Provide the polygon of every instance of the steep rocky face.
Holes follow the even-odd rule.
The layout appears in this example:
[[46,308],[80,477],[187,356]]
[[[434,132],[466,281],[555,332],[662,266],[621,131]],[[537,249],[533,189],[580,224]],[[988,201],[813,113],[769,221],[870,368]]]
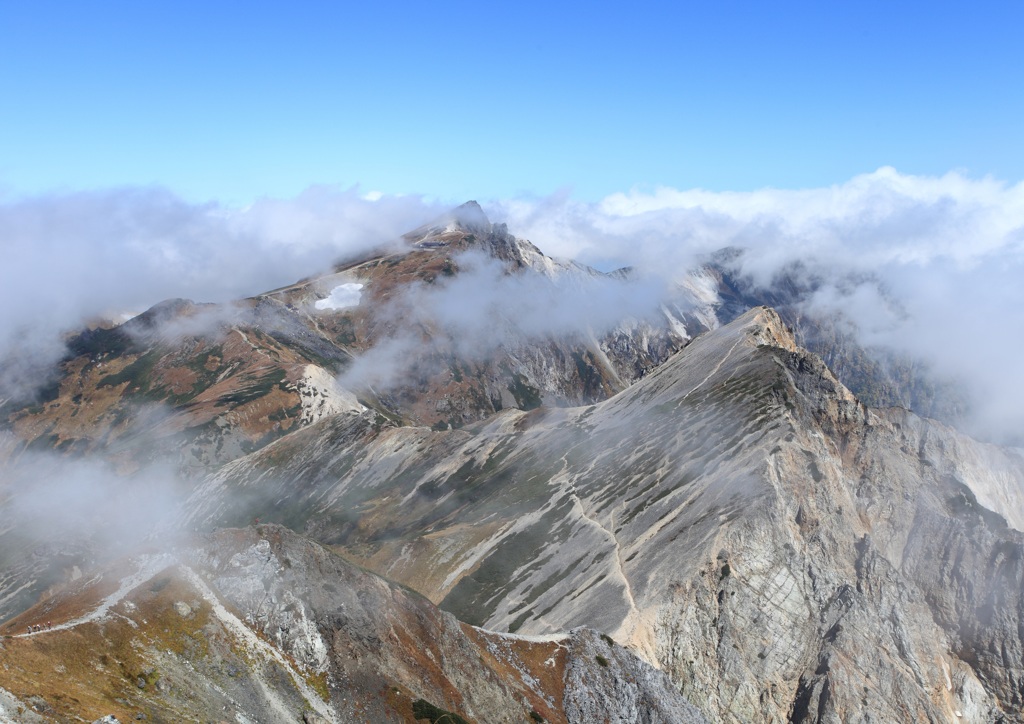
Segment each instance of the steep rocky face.
[[[585,408],[504,412],[484,424],[453,432],[375,426],[357,412],[321,422],[227,467],[193,497],[195,519],[215,523],[259,510],[330,543],[362,563],[415,587],[458,616],[492,628],[544,634],[584,624],[610,633],[664,669],[698,707],[715,720],[883,720],[1020,718],[1022,534],[1006,521],[1019,526],[1024,468],[1019,454],[975,442],[905,411],[870,411],[841,385],[818,358],[797,347],[776,313],[760,308],[700,338],[637,384],[605,402]],[[254,507],[242,513],[234,504],[242,494]]]
[[0,720],[54,721],[115,715],[119,720],[186,721],[230,718],[236,721],[325,722],[413,722],[426,713],[450,712],[472,722],[585,722],[601,716],[626,721],[700,722],[704,718],[677,693],[665,675],[586,628],[543,640],[506,636],[463,625],[416,594],[356,568],[327,551],[278,526],[225,531],[174,552],[141,557],[121,570],[107,569],[87,583],[67,588],[5,626],[0,652]]

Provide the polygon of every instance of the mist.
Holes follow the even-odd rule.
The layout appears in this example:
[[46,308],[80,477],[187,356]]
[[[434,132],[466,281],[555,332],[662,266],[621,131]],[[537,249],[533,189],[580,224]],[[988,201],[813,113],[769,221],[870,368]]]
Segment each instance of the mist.
[[467,251],[452,257],[458,273],[439,277],[432,283],[418,283],[398,291],[383,307],[374,310],[374,318],[386,320],[394,331],[387,340],[359,356],[338,381],[346,389],[374,388],[381,391],[406,382],[414,369],[422,371],[429,362],[423,351],[450,351],[466,362],[485,361],[501,347],[514,353],[525,345],[541,343],[550,339],[599,339],[619,325],[656,320],[668,295],[665,280],[658,277],[632,278],[602,275],[570,265],[553,275],[527,272],[512,274],[506,265],[482,251]]
[[98,459],[70,459],[47,453],[26,453],[18,457],[16,464],[8,466],[0,480],[4,488],[3,517],[19,534],[37,543],[59,544],[88,542],[92,553],[100,556],[130,552],[146,539],[158,540],[161,546],[169,545],[174,537],[176,520],[186,489],[169,466],[151,466],[127,476],[105,461]]

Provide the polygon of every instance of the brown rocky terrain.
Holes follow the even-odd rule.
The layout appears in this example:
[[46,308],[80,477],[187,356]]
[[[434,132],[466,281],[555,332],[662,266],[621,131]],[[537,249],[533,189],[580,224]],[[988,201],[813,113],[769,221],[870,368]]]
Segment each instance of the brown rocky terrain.
[[[387,419],[437,427],[460,427],[506,408],[529,409],[542,405],[583,404],[610,397],[665,360],[704,326],[685,310],[649,323],[626,319],[619,327],[561,338],[549,336],[533,337],[514,327],[515,309],[497,312],[509,326],[499,343],[477,350],[430,316],[416,316],[417,299],[461,273],[459,264],[476,257],[492,261],[503,275],[517,275],[544,284],[578,284],[609,277],[591,269],[550,259],[528,242],[511,237],[503,225],[492,225],[473,201],[438,222],[406,235],[396,247],[379,250],[362,259],[340,263],[330,272],[265,294],[226,305],[198,304],[185,300],[169,300],[117,327],[88,329],[68,341],[68,353],[54,382],[30,403],[10,401],[0,407],[0,423],[19,444],[7,456],[22,450],[55,450],[67,455],[101,454],[116,459],[127,473],[155,459],[169,459],[185,473],[199,473],[252,451],[324,415],[369,406]],[[405,343],[418,349],[395,348],[393,356],[408,360],[399,379],[378,390],[371,379],[352,390],[339,387],[335,380],[360,355],[393,342],[400,332]],[[341,284],[362,284],[360,303],[336,309],[315,306]]]

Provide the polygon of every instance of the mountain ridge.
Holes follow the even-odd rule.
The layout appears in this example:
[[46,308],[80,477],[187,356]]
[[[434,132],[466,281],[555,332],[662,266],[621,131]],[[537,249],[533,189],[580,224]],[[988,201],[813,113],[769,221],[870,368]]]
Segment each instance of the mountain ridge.
[[[129,473],[149,457],[191,455],[195,463],[179,528],[243,528],[256,519],[297,531],[370,571],[409,587],[464,623],[513,634],[552,635],[583,626],[600,631],[662,671],[689,702],[714,721],[1019,720],[1024,700],[1024,533],[1024,460],[1020,452],[974,441],[954,429],[901,409],[872,409],[842,383],[781,313],[718,294],[727,278],[709,268],[687,278],[688,312],[663,308],[660,321],[627,320],[607,334],[505,336],[484,355],[468,353],[422,303],[483,269],[486,283],[621,278],[549,259],[469,206],[465,227],[454,214],[407,234],[403,245],[228,307],[163,303],[130,327],[82,335],[52,401],[10,413],[10,461],[24,460],[29,447],[56,447],[65,456],[113,455]],[[1,531],[0,614],[20,611],[88,557],[73,550],[34,557],[17,529]],[[355,369],[396,363],[399,385],[345,388]],[[140,435],[138,409],[112,427],[104,417],[137,402],[169,407],[171,415],[152,415],[148,436]],[[341,285],[339,308],[314,307]]]
[[[642,381],[600,405],[576,409],[505,413],[476,429],[440,433],[406,428],[360,433],[358,445],[344,443],[345,421],[323,421],[290,444],[286,439],[229,466],[195,497],[224,495],[234,485],[255,501],[253,486],[268,485],[266,499],[277,498],[273,480],[304,482],[291,499],[330,500],[354,515],[334,519],[328,507],[304,520],[290,520],[359,562],[409,583],[464,619],[493,628],[543,633],[584,622],[629,644],[668,672],[705,714],[725,720],[782,717],[813,699],[818,710],[849,718],[855,711],[895,720],[945,716],[956,707],[1011,717],[1020,667],[986,663],[974,653],[994,637],[1020,648],[1013,617],[989,628],[972,625],[968,648],[938,642],[963,640],[963,625],[928,608],[939,603],[970,622],[979,608],[963,588],[951,590],[927,551],[931,535],[979,559],[1006,549],[1003,571],[987,582],[989,566],[957,571],[987,596],[1013,596],[1023,537],[997,517],[984,518],[970,486],[984,490],[984,455],[973,468],[949,453],[968,440],[905,412],[873,413],[844,388],[817,357],[799,348],[775,311],[759,309],[718,330],[706,333]],[[900,694],[895,709],[887,696],[865,708],[850,687],[815,672],[838,655],[860,660],[876,647],[900,652],[890,663],[861,664]],[[948,703],[933,702],[904,671],[918,670],[923,680],[942,681],[947,669],[961,678]],[[876,630],[891,614],[899,617],[898,638],[838,636],[848,625]],[[1001,461],[1019,485],[1004,509],[1019,509],[1023,470],[1011,455]],[[910,455],[897,430],[915,427],[926,443]],[[764,648],[760,640],[786,642],[787,649]],[[1001,679],[994,697],[982,692]],[[841,677],[864,678],[844,667]]]

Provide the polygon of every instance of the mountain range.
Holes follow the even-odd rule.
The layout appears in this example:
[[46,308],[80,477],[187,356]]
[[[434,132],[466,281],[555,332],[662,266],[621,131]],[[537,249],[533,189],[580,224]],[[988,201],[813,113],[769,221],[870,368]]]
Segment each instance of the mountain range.
[[[833,322],[800,314],[803,290],[782,280],[768,290],[743,279],[728,262],[742,250],[725,250],[648,299],[649,281],[630,268],[609,273],[550,258],[469,203],[383,247],[297,283],[227,305],[168,300],[119,326],[101,326],[73,335],[51,383],[30,400],[8,400],[2,407],[5,523],[0,533],[0,716],[16,721],[95,719],[282,721],[632,721],[1024,721],[1023,459],[1019,450],[973,440],[953,427],[957,402],[896,363],[879,363]],[[85,467],[92,471],[84,485],[116,500],[82,500],[80,514],[101,521],[95,527],[48,526],[46,507],[25,504],[48,480]],[[111,512],[121,500],[137,501],[125,513],[145,522],[134,537]],[[154,497],[154,478],[173,480]]]

